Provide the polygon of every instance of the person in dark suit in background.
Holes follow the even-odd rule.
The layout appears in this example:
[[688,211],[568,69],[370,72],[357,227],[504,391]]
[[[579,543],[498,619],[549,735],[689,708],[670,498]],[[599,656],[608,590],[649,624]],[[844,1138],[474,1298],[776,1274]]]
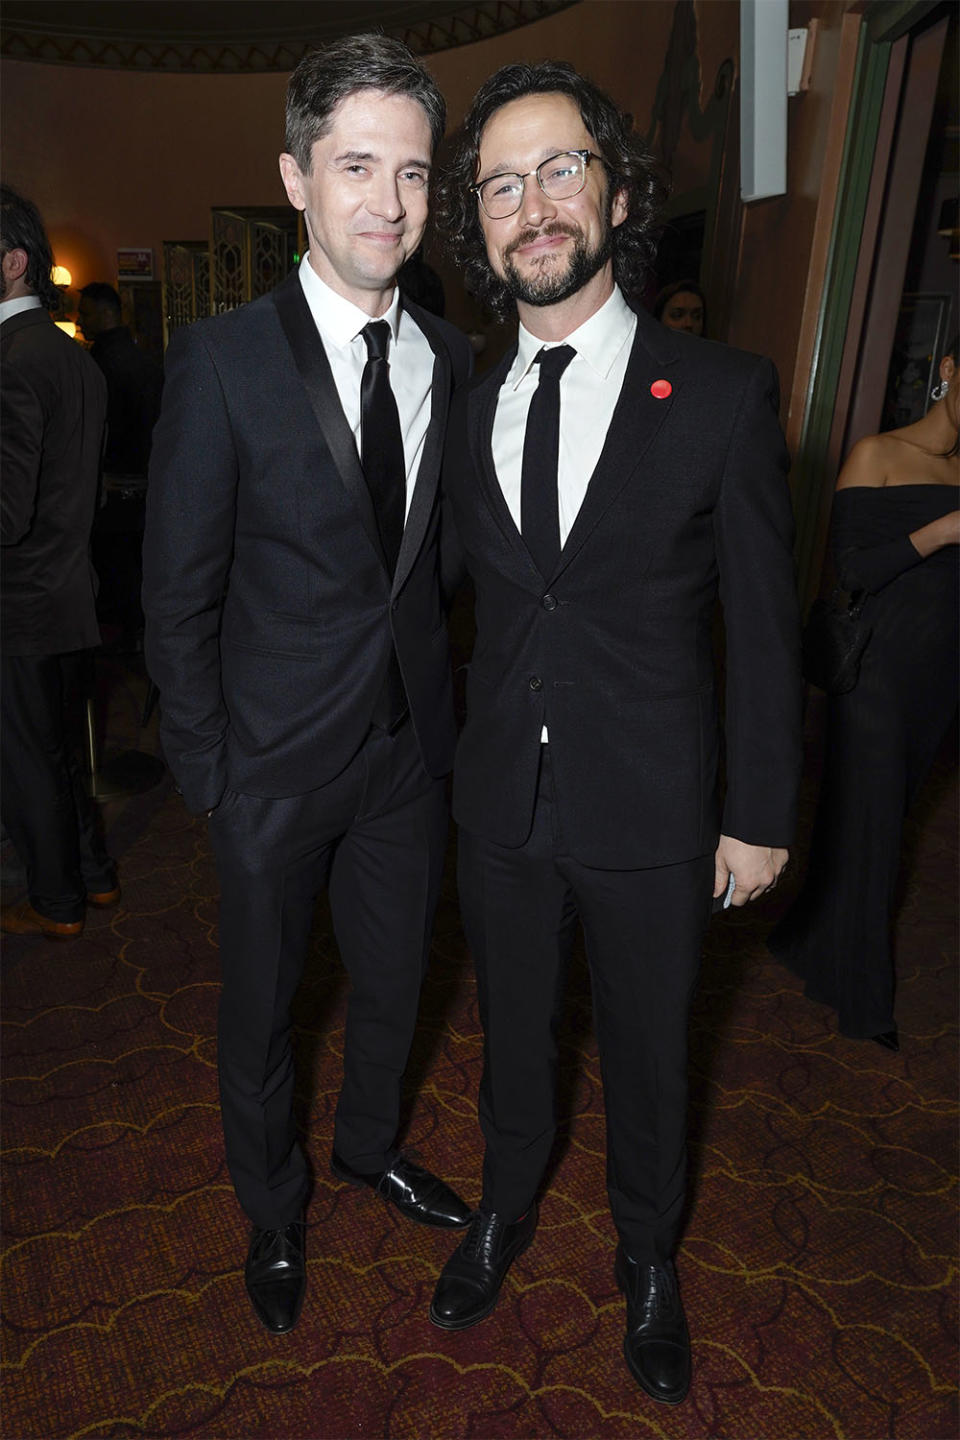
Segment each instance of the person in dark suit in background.
[[52,254],[37,207],[4,184],[0,189],[0,363],[0,463],[2,467],[2,581],[0,585],[0,643],[2,647],[2,820],[26,869],[28,899],[2,909],[0,927],[4,932],[70,939],[83,933],[86,905],[110,906],[120,899],[115,869],[104,848],[76,760],[66,717],[66,696],[76,683],[82,652],[99,644],[89,543],[97,496],[106,404],[106,384],[91,359],[55,325],[48,310],[59,306],[61,296],[51,280]]
[[350,37],[304,58],[290,80],[281,173],[291,204],[304,213],[310,252],[270,296],[179,333],[167,354],[164,405],[153,443],[144,556],[147,663],[161,696],[163,748],[190,810],[207,815],[221,889],[219,1071],[227,1160],[240,1204],[254,1225],[245,1269],[248,1292],[260,1321],[277,1334],[296,1324],[305,1288],[304,1213],[308,1189],[307,1161],[294,1132],[290,1006],[301,975],[316,895],[327,884],[338,944],[350,981],[342,1086],[334,1126],[332,1170],[351,1184],[371,1187],[413,1221],[455,1228],[471,1213],[449,1187],[396,1149],[402,1077],[412,1042],[448,833],[443,778],[451,767],[455,733],[437,551],[439,470],[451,389],[470,374],[469,346],[452,326],[399,299],[394,277],[424,232],[432,153],[444,130],[445,103],[429,74],[400,42],[373,35]]
[[[429,1315],[443,1329],[465,1329],[491,1312],[510,1263],[535,1237],[538,1190],[554,1137],[557,1003],[576,920],[584,926],[607,1111],[608,1197],[620,1240],[614,1273],[627,1298],[626,1360],[638,1383],[657,1400],[676,1404],[690,1385],[689,1337],[673,1264],[684,1199],[687,1020],[711,898],[729,893],[738,907],[777,883],[793,833],[801,755],[798,641],[786,451],[777,416],[777,380],[771,362],[667,330],[631,304],[649,257],[656,187],[651,163],[611,100],[564,62],[506,66],[483,85],[469,112],[440,200],[441,227],[484,303],[520,313],[519,343],[453,404],[443,479],[452,524],[476,590],[477,635],[454,774],[461,905],[476,968],[486,1047],[478,1110],[486,1144],[480,1210],[439,1278]],[[721,814],[717,796],[720,750],[710,629],[718,590],[726,628],[726,795]]]
[[121,299],[115,288],[104,282],[91,282],[80,291],[77,319],[84,338],[91,343],[90,354],[106,378],[108,395],[107,434],[104,455],[104,471],[110,475],[146,478],[153,430],[160,412],[163,383],[163,368],[153,357],[141,350],[122,321]]
[[142,580],[142,545],[147,477],[153,429],[159,416],[163,383],[162,365],[138,347],[122,319],[121,299],[114,287],[104,282],[92,282],[81,289],[77,318],[83,337],[91,343],[90,353],[108,383],[107,435],[103,460],[105,501],[96,515],[92,539],[93,560],[99,577],[98,612],[103,622],[114,621],[122,627],[116,649],[123,652],[142,648],[143,615],[140,599]]

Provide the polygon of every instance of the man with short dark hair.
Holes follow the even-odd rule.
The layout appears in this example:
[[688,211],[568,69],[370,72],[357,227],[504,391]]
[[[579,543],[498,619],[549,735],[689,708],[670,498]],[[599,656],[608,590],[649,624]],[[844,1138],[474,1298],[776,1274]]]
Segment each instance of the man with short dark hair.
[[108,389],[107,438],[104,457],[104,470],[109,475],[146,478],[153,429],[159,415],[163,382],[162,366],[136,344],[127,326],[123,324],[120,296],[114,287],[104,282],[91,282],[80,291],[77,319],[84,338],[91,343],[90,354],[104,374]]
[[0,922],[3,932],[69,940],[83,933],[86,905],[110,906],[121,898],[114,867],[105,851],[68,735],[65,700],[78,681],[81,652],[100,644],[88,547],[96,502],[106,403],[104,379],[84,351],[57,328],[48,310],[59,308],[61,297],[51,278],[52,254],[37,207],[7,186],[0,187],[0,464],[2,468],[2,581],[0,585],[0,636],[2,640],[2,819],[26,870],[28,899],[3,909]]
[[297,1322],[305,1286],[304,1224],[309,1172],[294,1130],[290,1005],[301,974],[316,894],[326,883],[340,952],[351,982],[344,1046],[344,1077],[334,1125],[332,1169],[347,1184],[370,1187],[415,1222],[452,1227],[467,1223],[470,1211],[448,1186],[396,1149],[401,1083],[413,1038],[448,830],[442,779],[451,766],[454,737],[447,641],[438,583],[438,475],[450,392],[470,372],[469,344],[454,329],[412,304],[399,305],[395,276],[423,233],[433,150],[444,128],[444,103],[430,75],[400,42],[372,35],[349,37],[305,58],[290,79],[282,176],[291,205],[303,212],[310,246],[298,269],[267,298],[180,332],[168,352],[164,408],[155,434],[148,502],[144,587],[148,668],[160,691],[164,748],[190,810],[207,814],[221,888],[219,1070],[227,1159],[238,1197],[253,1225],[245,1279],[256,1314],[276,1334]]
[[[677,1404],[690,1385],[689,1337],[673,1264],[684,1201],[687,1016],[712,895],[742,905],[776,884],[792,835],[800,755],[798,629],[791,550],[792,524],[774,370],[768,361],[666,330],[633,306],[650,255],[658,186],[652,164],[613,102],[566,63],[506,66],[483,85],[466,118],[440,205],[442,227],[478,295],[500,313],[520,312],[519,343],[453,405],[444,473],[451,520],[476,590],[477,636],[453,781],[462,912],[476,967],[486,1049],[478,1112],[486,1144],[481,1207],[439,1279],[430,1314],[443,1329],[467,1329],[492,1311],[510,1264],[535,1238],[538,1192],[555,1133],[556,1025],[562,974],[578,917],[585,933],[604,1086],[608,1195],[619,1238],[615,1274],[627,1298],[626,1363],[654,1399]],[[723,601],[726,642],[726,795],[721,818],[717,795],[719,752],[711,631],[717,593]]]

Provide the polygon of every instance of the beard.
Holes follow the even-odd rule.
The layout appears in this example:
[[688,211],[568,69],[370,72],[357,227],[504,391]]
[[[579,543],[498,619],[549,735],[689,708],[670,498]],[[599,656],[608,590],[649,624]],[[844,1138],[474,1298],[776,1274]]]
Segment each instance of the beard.
[[[556,223],[538,229],[525,231],[509,246],[503,257],[504,272],[502,282],[512,299],[536,307],[544,307],[560,303],[578,292],[603,268],[612,255],[612,228],[609,213],[604,218],[603,230],[595,247],[590,249],[580,226]],[[563,268],[553,269],[544,268],[528,275],[521,275],[513,259],[514,251],[542,236],[567,235],[573,240],[573,248]]]

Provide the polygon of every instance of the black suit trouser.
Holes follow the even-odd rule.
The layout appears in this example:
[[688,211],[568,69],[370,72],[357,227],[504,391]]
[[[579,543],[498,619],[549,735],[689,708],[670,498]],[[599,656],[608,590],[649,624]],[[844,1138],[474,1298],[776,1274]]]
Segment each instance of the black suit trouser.
[[63,924],[83,919],[86,891],[108,891],[116,885],[116,869],[105,851],[93,805],[87,795],[75,751],[80,728],[71,724],[70,700],[80,703],[88,652],[74,652],[62,655],[4,655],[0,664],[0,777],[3,825],[25,867],[30,903],[39,914]]
[[307,1164],[295,1132],[291,1006],[303,971],[316,897],[327,886],[336,939],[351,984],[343,1044],[343,1081],[335,1115],[333,1145],[346,1164],[364,1173],[382,1170],[394,1159],[402,1080],[412,1041],[441,880],[448,821],[443,784],[425,774],[409,719],[393,736],[374,729],[347,768],[330,783],[305,795],[265,799],[228,790],[209,820],[221,891],[220,926],[222,985],[218,1032],[220,1094],[228,1165],[239,1202],[254,1225],[277,1229],[298,1217],[308,1197]]
[[542,747],[541,770],[531,834],[521,847],[510,849],[463,831],[458,842],[460,899],[466,933],[475,961],[485,1048],[478,1112],[486,1144],[483,1173],[483,1206],[513,1221],[523,1215],[537,1194],[555,1137],[557,1030],[565,971],[578,918],[583,925],[600,1058],[607,1129],[607,1188],[614,1221],[629,1254],[640,1263],[659,1263],[673,1254],[678,1239],[685,1192],[688,1010],[698,971],[703,934],[710,915],[714,867],[713,855],[659,868],[622,871],[589,867],[571,858],[559,824],[548,745]]

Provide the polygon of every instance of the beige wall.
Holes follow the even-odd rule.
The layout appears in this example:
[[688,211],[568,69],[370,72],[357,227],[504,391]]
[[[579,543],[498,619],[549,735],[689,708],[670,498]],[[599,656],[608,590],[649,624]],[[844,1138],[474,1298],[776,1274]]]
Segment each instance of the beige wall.
[[[4,177],[35,199],[46,219],[59,262],[70,266],[77,286],[95,278],[113,278],[117,246],[150,245],[158,263],[163,240],[206,238],[211,205],[284,204],[275,158],[281,146],[285,76],[188,76],[105,71],[10,61],[3,66],[2,105]],[[803,344],[820,292],[815,250],[825,237],[824,170],[842,137],[843,108],[837,101],[842,17],[858,0],[793,0],[791,25],[817,17],[821,25],[811,91],[789,102],[789,194],[738,209],[736,131],[732,130],[723,167],[726,204],[736,221],[728,233],[724,283],[731,293],[729,341],[773,356],[782,375],[785,420],[793,403],[792,435],[798,435],[809,359]],[[458,123],[476,88],[498,65],[515,59],[567,58],[609,90],[646,133],[658,82],[664,69],[675,11],[673,0],[581,0],[580,4],[503,37],[441,53],[428,61],[449,101],[451,125]],[[696,0],[701,106],[707,105],[721,61],[738,56],[739,0]],[[706,183],[711,144],[696,145],[684,129],[673,158],[676,183],[681,192]],[[444,266],[449,315],[467,330],[480,324],[479,312],[457,286],[455,269]],[[493,330],[489,349],[499,350],[505,338]]]
[[[285,202],[275,159],[281,147],[285,76],[194,76],[97,70],[5,61],[0,103],[5,179],[35,200],[45,218],[60,263],[70,266],[76,284],[114,276],[117,247],[151,245],[157,261],[163,240],[206,238],[211,205],[265,205]],[[477,86],[499,65],[517,59],[567,58],[609,90],[646,131],[656,86],[664,65],[674,12],[673,0],[582,0],[581,4],[505,36],[439,54],[428,61],[448,99],[451,124],[458,124]],[[738,0],[701,0],[697,7],[701,47],[702,98],[705,104],[721,60],[736,53]],[[704,182],[708,153],[688,142],[677,147],[677,171],[683,187]],[[453,319],[473,315],[451,296]]]

